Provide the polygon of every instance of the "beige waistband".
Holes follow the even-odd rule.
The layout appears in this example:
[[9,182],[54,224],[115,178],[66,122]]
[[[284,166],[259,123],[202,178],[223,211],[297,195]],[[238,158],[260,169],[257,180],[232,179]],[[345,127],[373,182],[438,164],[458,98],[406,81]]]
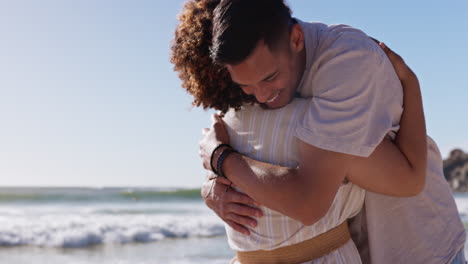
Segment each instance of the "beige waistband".
[[346,220],[345,222],[330,230],[311,239],[292,245],[283,247],[269,251],[264,250],[241,252],[237,252],[237,261],[242,264],[287,264],[300,263],[319,258],[328,254],[342,246],[351,238]]

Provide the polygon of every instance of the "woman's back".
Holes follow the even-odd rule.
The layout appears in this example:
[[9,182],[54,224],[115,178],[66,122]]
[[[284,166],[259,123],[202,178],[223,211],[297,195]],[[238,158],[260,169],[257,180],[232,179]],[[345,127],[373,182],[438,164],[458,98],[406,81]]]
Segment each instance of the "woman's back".
[[[296,98],[288,105],[280,109],[268,110],[263,109],[258,106],[244,106],[238,113],[232,110],[228,112],[224,118],[230,138],[231,145],[242,154],[260,161],[287,167],[297,167],[299,163],[298,139],[295,138],[296,123],[302,118],[308,104],[308,100]],[[246,236],[238,233],[226,225],[230,245],[234,250],[239,251],[270,250],[298,243],[323,233],[339,225],[359,212],[362,208],[365,190],[349,183],[341,186],[329,211],[320,221],[311,226],[305,226],[300,222],[265,207],[260,207],[264,214],[263,218],[257,219],[258,223],[257,228],[250,228],[251,236]],[[346,254],[357,254],[351,247]],[[349,258],[347,263],[354,263]],[[313,211],[313,205],[303,205],[310,206]]]

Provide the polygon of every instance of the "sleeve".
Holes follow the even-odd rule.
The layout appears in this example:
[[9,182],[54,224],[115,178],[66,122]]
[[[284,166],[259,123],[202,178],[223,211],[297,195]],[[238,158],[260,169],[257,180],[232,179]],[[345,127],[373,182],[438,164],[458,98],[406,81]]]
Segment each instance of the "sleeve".
[[394,114],[391,109],[392,100],[397,89],[402,89],[392,65],[386,56],[375,43],[365,43],[359,47],[355,43],[344,48],[336,46],[329,49],[318,58],[319,62],[308,83],[313,89],[313,96],[310,100],[308,109],[305,113],[303,118],[296,128],[296,135],[301,141],[322,149],[363,157],[369,156],[393,126]]

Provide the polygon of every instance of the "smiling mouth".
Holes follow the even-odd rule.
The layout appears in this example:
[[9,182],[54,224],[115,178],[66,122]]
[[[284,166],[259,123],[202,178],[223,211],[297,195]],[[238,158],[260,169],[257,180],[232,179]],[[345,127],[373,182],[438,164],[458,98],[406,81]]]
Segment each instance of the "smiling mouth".
[[274,97],[267,101],[266,102],[266,103],[270,103],[275,101],[279,96],[280,95],[280,91],[278,91]]

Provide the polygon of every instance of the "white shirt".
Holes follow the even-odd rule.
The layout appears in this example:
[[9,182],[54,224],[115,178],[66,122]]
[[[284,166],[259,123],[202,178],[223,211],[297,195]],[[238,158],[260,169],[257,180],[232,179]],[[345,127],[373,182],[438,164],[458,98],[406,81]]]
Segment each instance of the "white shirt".
[[[398,131],[401,114],[403,110],[403,91],[399,80],[390,62],[380,47],[359,30],[343,25],[327,25],[319,23],[306,23],[299,21],[305,35],[305,43],[307,58],[306,69],[298,90],[301,96],[310,98],[311,104],[296,131],[297,138],[309,144],[324,149],[359,156],[368,156],[388,133],[393,136]],[[368,224],[361,227],[364,231],[368,227],[368,239],[372,263],[382,264],[389,263],[448,263],[464,245],[466,235],[451,192],[444,178],[442,168],[442,159],[435,143],[428,137],[428,163],[425,189],[420,195],[410,198],[396,198],[368,192],[365,199],[366,215],[360,215]]]
[[[299,156],[298,141],[295,135],[295,128],[300,120],[304,118],[304,113],[309,107],[309,101],[304,99],[295,99],[293,102],[282,108],[274,110],[264,110],[257,106],[243,106],[239,112],[229,111],[224,118],[230,138],[231,145],[242,154],[257,160],[288,167],[297,167],[299,163]],[[258,219],[258,227],[250,228],[251,236],[245,236],[226,225],[228,239],[230,247],[236,251],[270,250],[298,243],[310,239],[331,229],[344,222],[349,218],[355,216],[361,209],[363,204],[365,191],[354,184],[348,183],[340,187],[330,208],[326,215],[314,225],[306,226],[300,222],[268,208],[261,206],[264,216]],[[361,263],[359,253],[351,239],[344,246],[326,256],[306,263]]]

